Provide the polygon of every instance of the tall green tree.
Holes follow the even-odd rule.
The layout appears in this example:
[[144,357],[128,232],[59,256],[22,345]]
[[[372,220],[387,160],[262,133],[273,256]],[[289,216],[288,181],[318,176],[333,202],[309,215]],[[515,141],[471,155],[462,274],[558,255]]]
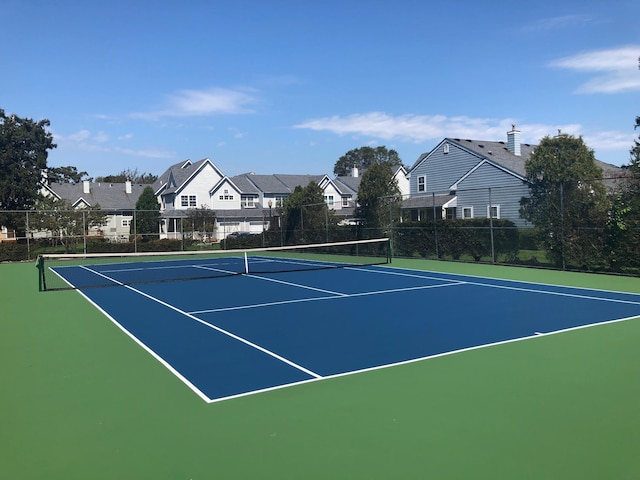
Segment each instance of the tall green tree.
[[334,175],[339,176],[346,176],[351,174],[353,166],[361,170],[365,170],[375,164],[386,163],[392,166],[401,166],[402,162],[397,152],[392,149],[387,149],[384,145],[374,148],[367,146],[351,150],[341,156],[334,166]]
[[86,171],[78,172],[77,167],[73,166],[65,166],[63,167],[50,167],[47,172],[47,180],[51,183],[66,183],[77,184],[84,180],[90,180]]
[[[626,171],[625,181],[621,190],[614,196],[608,221],[607,250],[609,265],[612,270],[619,271],[626,269],[634,269],[635,273],[640,267],[640,137],[638,137],[630,151],[630,159],[629,164],[623,167]],[[640,128],[640,115],[636,120],[635,129]]]
[[152,187],[146,185],[136,203],[136,208],[135,225],[136,229],[135,233],[142,236],[143,240],[150,240],[158,238],[159,231],[160,207]]
[[399,188],[394,178],[394,171],[391,164],[385,162],[371,165],[362,176],[357,195],[358,202],[357,215],[365,229],[365,236],[378,236],[389,229],[398,217],[402,200]]
[[306,187],[297,186],[289,197],[285,199],[283,207],[284,223],[286,231],[286,243],[314,243],[323,241],[326,237],[327,227],[336,223],[335,216],[325,203],[323,192],[319,185],[311,181]]
[[559,267],[572,266],[582,268],[593,268],[599,266],[603,260],[604,242],[604,229],[608,207],[608,199],[602,177],[602,170],[597,164],[593,152],[584,142],[582,138],[568,135],[561,135],[554,137],[544,137],[525,164],[526,175],[529,182],[530,196],[522,198],[520,212],[521,217],[533,223],[541,235],[548,257]]
[[[28,118],[21,118],[14,115],[7,116],[4,110],[0,109],[0,210],[19,210],[32,209],[40,195],[40,183],[47,164],[48,151],[56,147],[53,141],[52,134],[46,130],[50,124],[49,120],[34,121]],[[6,213],[0,213],[0,224],[12,229],[24,230],[24,215],[14,215]]]

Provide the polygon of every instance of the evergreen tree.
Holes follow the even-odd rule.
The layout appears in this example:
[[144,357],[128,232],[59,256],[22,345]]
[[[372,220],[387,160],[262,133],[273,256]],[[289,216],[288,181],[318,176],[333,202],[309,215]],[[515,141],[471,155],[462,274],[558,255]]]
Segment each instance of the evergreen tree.
[[146,186],[143,190],[136,204],[136,215],[135,220],[136,234],[141,235],[144,240],[150,240],[158,237],[159,232],[160,206],[153,190],[151,186]]
[[398,216],[402,198],[397,183],[393,177],[394,173],[391,163],[375,163],[364,172],[358,191],[358,200],[357,215],[365,229],[364,236],[371,237],[378,236],[386,232],[390,235],[389,229]]
[[586,146],[581,137],[562,135],[555,137],[544,137],[525,164],[525,168],[530,188],[530,196],[521,200],[520,214],[537,228],[544,243],[548,256],[556,266],[563,268],[568,265],[581,268],[591,268],[599,266],[603,260],[604,242],[604,227],[608,208],[608,201],[602,177],[602,170],[596,163],[593,151]]

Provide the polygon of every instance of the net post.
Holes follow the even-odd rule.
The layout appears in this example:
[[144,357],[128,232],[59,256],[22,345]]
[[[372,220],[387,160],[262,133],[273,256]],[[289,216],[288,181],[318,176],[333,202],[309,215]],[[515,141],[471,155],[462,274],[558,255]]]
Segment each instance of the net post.
[[248,262],[248,258],[246,250],[244,253],[244,265],[245,269],[244,273],[247,274],[249,273]]
[[46,290],[46,284],[44,276],[44,257],[41,255],[39,255],[36,261],[36,267],[38,270],[38,279],[39,291],[41,292],[45,290]]

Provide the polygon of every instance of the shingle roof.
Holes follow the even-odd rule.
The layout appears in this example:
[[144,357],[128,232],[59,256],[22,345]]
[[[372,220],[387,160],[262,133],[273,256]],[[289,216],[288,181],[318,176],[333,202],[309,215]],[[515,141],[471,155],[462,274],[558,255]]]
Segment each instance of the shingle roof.
[[296,186],[304,187],[312,181],[319,183],[324,177],[324,175],[300,175],[284,174],[262,175],[247,173],[230,178],[234,183],[246,193],[262,192],[268,194],[288,194],[292,193]]
[[421,195],[419,196],[414,196],[403,200],[402,205],[402,209],[430,208],[437,207],[441,207],[454,198],[455,198],[455,195]]
[[77,184],[59,183],[52,183],[48,187],[57,195],[75,205],[79,200],[83,200],[92,207],[98,205],[105,210],[131,210],[135,209],[135,205],[142,192],[147,185],[136,184],[132,184],[131,189],[131,193],[126,193],[126,183],[90,183],[90,193],[84,193],[84,185],[82,182]]
[[[457,145],[476,153],[485,158],[501,166],[522,177],[526,177],[525,164],[537,146],[525,143],[521,143],[521,155],[518,156],[509,151],[506,142],[501,141],[497,142],[493,141],[477,140],[453,138],[445,138],[444,141]],[[596,163],[603,171],[603,178],[620,177],[622,174],[621,168],[614,165],[603,162],[596,159]],[[429,152],[421,155],[412,167],[412,169],[431,153]]]
[[[165,188],[161,193],[172,193],[180,189],[189,178],[206,162],[208,162],[215,167],[208,158],[204,158],[204,159],[194,162],[187,160],[177,163],[169,167],[153,184],[154,192],[158,193],[164,186]],[[172,185],[167,185],[171,178],[173,179]]]
[[[342,185],[346,187],[346,190],[350,191],[354,193],[357,193],[359,186],[361,182],[361,177],[345,176],[339,176],[334,179],[334,182],[337,186]],[[348,193],[346,192],[340,192],[343,193]]]
[[506,142],[500,142],[477,140],[463,140],[456,138],[448,138],[445,140],[459,145],[475,152],[521,176],[525,176],[525,161],[529,158],[536,145],[521,143],[521,155],[517,156],[508,150]]

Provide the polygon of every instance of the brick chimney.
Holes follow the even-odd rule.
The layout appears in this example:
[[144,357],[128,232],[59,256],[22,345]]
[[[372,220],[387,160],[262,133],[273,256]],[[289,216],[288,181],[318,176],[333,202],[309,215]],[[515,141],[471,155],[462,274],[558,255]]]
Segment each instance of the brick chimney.
[[512,153],[517,156],[521,156],[521,148],[520,131],[515,129],[515,125],[512,125],[512,130],[507,133],[507,144],[508,150]]

